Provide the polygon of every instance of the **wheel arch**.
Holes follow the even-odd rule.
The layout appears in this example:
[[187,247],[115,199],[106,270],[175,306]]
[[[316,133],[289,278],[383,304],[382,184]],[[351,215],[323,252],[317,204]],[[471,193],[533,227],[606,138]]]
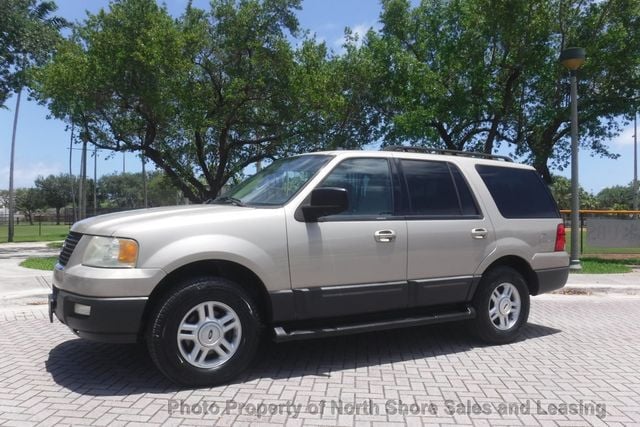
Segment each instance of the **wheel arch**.
[[531,266],[526,260],[518,256],[512,255],[504,256],[492,262],[484,271],[482,275],[484,277],[488,272],[497,267],[502,266],[511,267],[523,276],[529,290],[530,295],[537,295],[539,291],[539,285],[538,278]]
[[252,270],[236,262],[225,260],[200,260],[180,266],[166,275],[153,290],[149,297],[143,313],[140,329],[140,336],[143,336],[151,314],[154,307],[185,279],[202,276],[215,276],[230,280],[239,285],[254,301],[260,311],[259,315],[262,322],[270,323],[272,316],[272,303],[264,283]]

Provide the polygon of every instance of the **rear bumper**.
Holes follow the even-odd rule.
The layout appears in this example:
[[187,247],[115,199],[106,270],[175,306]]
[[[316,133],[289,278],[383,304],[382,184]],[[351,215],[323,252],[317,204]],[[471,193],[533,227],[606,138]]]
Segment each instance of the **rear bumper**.
[[49,298],[49,307],[50,313],[55,315],[58,319],[80,337],[96,341],[116,343],[131,343],[137,341],[140,330],[144,310],[148,297],[108,298],[88,297],[66,292],[55,287]]
[[538,290],[537,294],[547,293],[562,288],[566,284],[569,272],[569,266],[565,267],[555,268],[535,271],[538,283]]

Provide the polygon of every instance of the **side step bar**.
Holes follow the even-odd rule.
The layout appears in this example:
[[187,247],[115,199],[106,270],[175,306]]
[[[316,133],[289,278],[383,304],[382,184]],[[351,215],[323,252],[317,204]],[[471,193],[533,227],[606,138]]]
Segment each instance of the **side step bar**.
[[475,318],[475,311],[472,307],[468,307],[463,311],[442,313],[425,316],[417,316],[395,319],[337,326],[329,326],[310,329],[298,329],[286,330],[281,326],[274,327],[274,341],[279,342],[291,341],[309,338],[317,338],[360,333],[374,331],[417,326],[447,322],[471,319]]

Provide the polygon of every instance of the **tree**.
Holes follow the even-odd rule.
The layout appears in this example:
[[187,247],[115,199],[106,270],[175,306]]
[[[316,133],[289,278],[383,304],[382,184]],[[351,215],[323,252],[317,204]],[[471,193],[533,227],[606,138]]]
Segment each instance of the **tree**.
[[8,190],[0,190],[0,207],[4,208],[8,208],[9,204],[9,194]]
[[[143,207],[143,178],[141,173],[128,173],[122,174],[114,173],[114,174],[102,176],[98,181],[98,191],[97,195],[102,207],[109,208],[128,208],[130,209]],[[155,171],[148,174],[148,201],[150,207],[160,206],[175,205],[178,193],[178,189],[172,185],[171,181],[165,174],[160,171]]]
[[155,171],[148,174],[148,203],[150,207],[167,206],[175,205],[179,203],[179,195],[180,191],[176,188],[166,174],[160,171]]
[[100,178],[98,182],[98,197],[103,207],[112,208],[137,208],[141,206],[143,197],[142,192],[142,183],[141,174],[127,173],[113,173],[115,174],[105,175]]
[[16,190],[15,202],[17,210],[23,213],[31,225],[33,225],[33,215],[37,212],[44,209],[46,205],[42,191],[36,188],[20,188]]
[[[549,187],[560,210],[571,210],[571,180],[561,176],[553,176],[553,184]],[[597,198],[594,195],[580,187],[580,193],[579,197],[581,209],[597,209],[599,206]]]
[[8,241],[13,242],[14,226],[14,188],[13,183],[16,133],[22,90],[26,83],[27,73],[31,67],[42,62],[51,52],[52,48],[59,37],[59,31],[66,23],[62,18],[48,16],[58,7],[51,1],[37,2],[37,0],[0,0],[0,9],[2,13],[0,17],[0,108],[4,108],[5,103],[12,91],[16,93],[16,105],[14,116],[10,155],[9,178],[9,206]]
[[42,63],[51,53],[53,48],[59,37],[59,31],[66,23],[61,17],[49,16],[58,8],[53,1],[21,0],[0,0],[0,29],[0,91],[0,108],[4,107],[6,101],[12,92],[17,91],[25,85],[28,68],[36,64]]
[[626,210],[631,210],[633,207],[633,183],[628,184],[630,185],[624,186],[618,185],[602,189],[596,196],[600,208],[603,209]]
[[39,176],[35,181],[36,188],[40,189],[43,195],[45,201],[48,207],[55,208],[56,212],[56,223],[60,224],[60,210],[72,202],[72,186],[76,185],[75,178],[68,174],[59,174],[58,176],[50,175],[46,178]]
[[606,142],[616,134],[639,105],[640,63],[640,3],[628,0],[519,0],[507,2],[484,0],[423,1],[413,9],[407,0],[384,0],[381,20],[383,27],[380,33],[369,32],[364,48],[370,50],[378,65],[373,68],[372,77],[379,79],[380,92],[375,102],[383,124],[380,135],[386,143],[408,142],[414,144],[488,152],[505,143],[515,154],[523,156],[536,167],[547,182],[551,183],[550,166],[562,168],[568,164],[570,123],[568,74],[557,61],[561,50],[572,45],[584,46],[588,54],[587,63],[580,72],[580,110],[581,146],[598,155],[616,157],[607,149]]
[[215,197],[226,182],[239,176],[246,167],[257,162],[301,152],[337,146],[357,147],[371,140],[360,129],[367,126],[360,95],[349,88],[366,68],[329,55],[325,45],[307,39],[299,50],[293,49],[287,37],[299,32],[295,11],[300,7],[300,0],[213,0],[208,11],[188,6],[183,16],[175,21],[154,0],[123,0],[111,3],[109,11],[90,16],[59,48],[54,60],[36,73],[38,97],[51,108],[52,115],[74,122],[81,130],[81,139],[110,150],[140,152],[166,174],[187,198],[195,202]]

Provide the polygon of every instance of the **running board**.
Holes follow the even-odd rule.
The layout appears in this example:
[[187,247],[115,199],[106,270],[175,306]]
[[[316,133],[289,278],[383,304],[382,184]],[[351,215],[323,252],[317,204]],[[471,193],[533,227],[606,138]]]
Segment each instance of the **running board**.
[[279,342],[291,341],[309,338],[317,338],[362,333],[366,332],[409,327],[471,319],[475,318],[475,310],[471,307],[467,307],[464,311],[442,313],[425,316],[415,316],[404,318],[380,321],[367,322],[358,324],[351,324],[339,326],[330,326],[307,329],[296,329],[286,330],[281,326],[274,327],[274,341]]

